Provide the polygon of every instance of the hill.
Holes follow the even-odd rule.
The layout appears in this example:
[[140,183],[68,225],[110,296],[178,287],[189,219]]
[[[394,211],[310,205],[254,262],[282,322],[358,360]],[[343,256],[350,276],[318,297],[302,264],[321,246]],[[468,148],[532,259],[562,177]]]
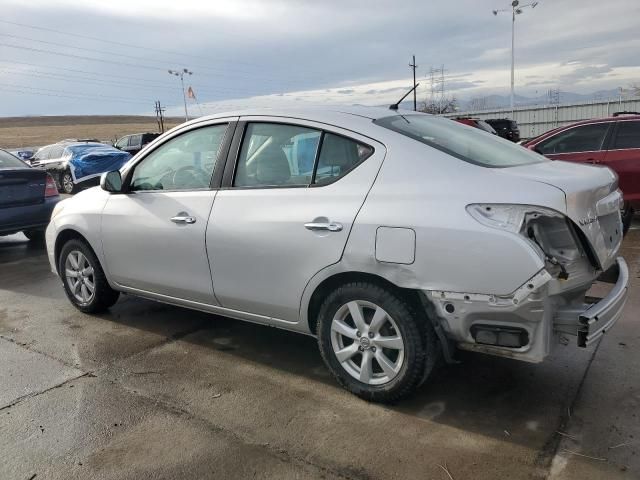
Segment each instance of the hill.
[[[155,117],[145,116],[38,116],[36,117],[10,117],[0,118],[0,148],[6,148],[36,147],[53,143],[66,138],[94,138],[105,141],[112,141],[126,134],[145,132],[157,132],[158,128]],[[166,130],[184,121],[179,118],[166,118],[165,123]]]

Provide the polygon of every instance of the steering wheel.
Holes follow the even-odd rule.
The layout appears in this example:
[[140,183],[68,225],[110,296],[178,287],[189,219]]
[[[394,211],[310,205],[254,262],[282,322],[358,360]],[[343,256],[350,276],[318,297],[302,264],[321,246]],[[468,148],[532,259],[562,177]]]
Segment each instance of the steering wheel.
[[173,185],[185,185],[195,187],[205,187],[209,184],[207,180],[208,176],[205,171],[192,165],[187,165],[177,169],[177,170],[173,172],[172,179]]

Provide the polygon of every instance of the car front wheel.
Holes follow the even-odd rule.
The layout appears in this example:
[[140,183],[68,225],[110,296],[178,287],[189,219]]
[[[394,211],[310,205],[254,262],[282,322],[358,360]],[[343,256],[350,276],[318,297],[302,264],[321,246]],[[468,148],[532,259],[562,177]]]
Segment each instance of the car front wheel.
[[393,402],[411,393],[431,371],[439,353],[434,332],[430,324],[421,317],[401,295],[377,285],[363,282],[355,282],[340,287],[331,293],[320,308],[317,334],[321,353],[326,364],[339,383],[348,390],[366,400],[378,402]]
[[119,292],[113,290],[109,285],[99,262],[93,251],[84,241],[77,239],[69,240],[63,247],[58,262],[58,271],[63,282],[66,295],[74,306],[85,313],[95,313],[103,311],[112,306],[118,300]]

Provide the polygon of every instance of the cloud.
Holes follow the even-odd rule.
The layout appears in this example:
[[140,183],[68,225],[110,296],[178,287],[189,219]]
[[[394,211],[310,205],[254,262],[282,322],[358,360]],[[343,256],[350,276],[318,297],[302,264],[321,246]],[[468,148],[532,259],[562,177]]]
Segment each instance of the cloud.
[[[267,102],[296,102],[385,104],[396,100],[413,83],[408,65],[414,52],[418,63],[419,99],[429,97],[429,67],[445,65],[447,90],[459,96],[508,95],[511,46],[511,16],[491,14],[492,5],[474,0],[443,1],[427,8],[422,0],[408,0],[391,4],[387,0],[310,2],[299,0],[265,2],[260,0],[181,0],[122,0],[79,2],[72,0],[4,0],[0,31],[0,95],[4,115],[43,114],[104,114],[151,112],[156,99],[165,105],[181,107],[182,97],[179,81],[166,70],[187,67],[195,73],[185,81],[192,86],[203,104],[233,106],[260,98]],[[546,1],[516,17],[516,90],[521,95],[535,94],[537,89],[553,87],[581,92],[623,86],[640,77],[640,39],[636,34],[640,3],[627,0],[564,0],[560,2]],[[67,32],[63,34],[24,25]]]

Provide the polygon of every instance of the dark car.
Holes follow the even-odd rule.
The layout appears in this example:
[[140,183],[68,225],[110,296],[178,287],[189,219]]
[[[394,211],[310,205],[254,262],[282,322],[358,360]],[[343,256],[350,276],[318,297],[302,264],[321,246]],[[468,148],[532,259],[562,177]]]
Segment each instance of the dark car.
[[497,134],[493,127],[486,122],[482,120],[474,118],[468,117],[459,117],[452,119],[459,123],[474,127],[492,134]]
[[137,154],[141,149],[160,135],[159,133],[140,133],[138,134],[126,135],[117,140],[114,146],[119,149],[127,152],[133,155]]
[[486,122],[493,127],[497,134],[501,137],[509,140],[513,142],[520,142],[520,132],[516,121],[508,119],[487,119]]
[[119,169],[132,157],[129,153],[121,151],[111,146],[101,143],[90,142],[80,143],[71,143],[61,142],[44,147],[37,151],[31,162],[32,166],[45,170],[52,175],[60,192],[69,194],[74,193],[83,187],[96,186],[99,182],[99,178],[102,173]]
[[623,193],[624,198],[623,219],[625,231],[629,228],[634,212],[640,210],[640,114],[627,114],[630,112],[622,112],[611,117],[583,121],[551,130],[523,144],[526,147],[552,159],[606,166],[615,171],[619,178],[619,186]]
[[52,177],[44,171],[32,168],[21,160],[4,150],[0,150],[0,236],[13,234],[21,231],[31,240],[43,240],[46,227],[49,222],[53,208],[60,199],[55,183]]

